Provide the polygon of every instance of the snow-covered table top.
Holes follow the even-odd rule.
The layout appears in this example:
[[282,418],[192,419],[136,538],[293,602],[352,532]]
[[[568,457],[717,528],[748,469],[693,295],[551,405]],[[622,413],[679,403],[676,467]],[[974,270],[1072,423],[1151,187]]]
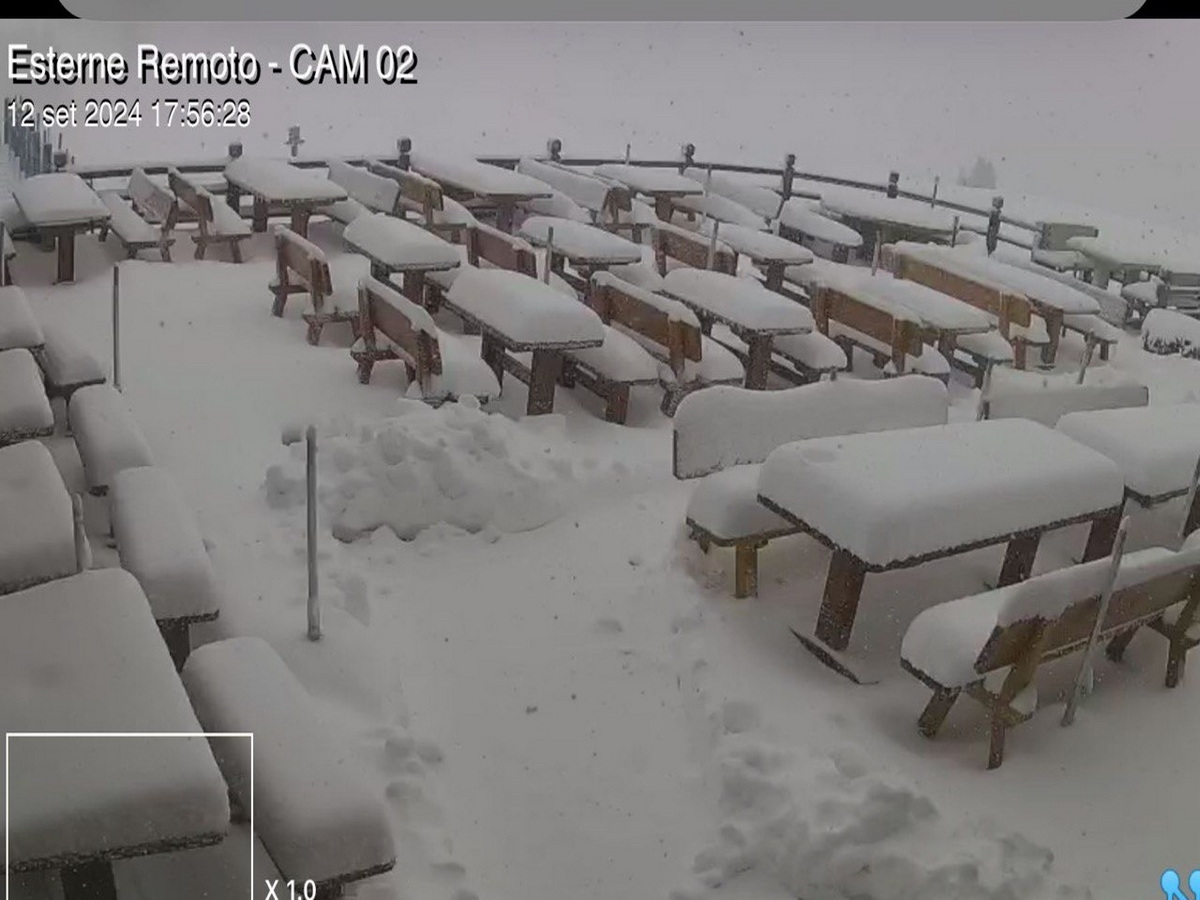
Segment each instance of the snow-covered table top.
[[0,720],[9,732],[184,733],[184,737],[12,737],[9,746],[10,855],[15,868],[58,867],[66,861],[117,856],[136,847],[154,853],[220,839],[228,831],[229,813],[226,788],[139,585],[132,575],[120,569],[99,569],[51,582],[5,597],[0,611]]
[[77,571],[75,554],[73,516],[70,496],[47,448],[38,441],[26,441],[0,449],[0,510],[10,511],[0,517],[0,592],[9,591],[47,580],[67,576]]
[[625,185],[634,191],[651,196],[675,196],[698,195],[703,193],[703,186],[692,179],[670,170],[642,167],[625,164],[602,164],[594,169],[596,175]]
[[1200,456],[1200,403],[1185,403],[1067,413],[1059,420],[1055,428],[1073,439],[1096,450],[1115,462],[1122,471],[1127,488],[1141,497],[1149,499],[1186,493]]
[[97,195],[78,174],[62,172],[34,176],[18,182],[14,187],[12,193],[21,211],[33,226],[45,228],[57,226],[81,226],[108,220],[111,214]]
[[821,213],[819,204],[799,198],[791,198],[783,206],[779,219],[782,225],[821,241],[852,248],[860,247],[863,242],[862,236],[852,228]]
[[1116,507],[1124,496],[1124,482],[1115,462],[1047,427],[1021,419],[973,422],[801,441],[778,448],[764,461],[758,494],[821,536],[828,544],[846,550],[872,568],[889,568],[1000,541],[1022,531],[1087,518]]
[[512,199],[528,199],[551,196],[551,186],[530,176],[473,160],[446,160],[413,153],[410,157],[410,168],[446,186],[457,188],[480,197]]
[[813,261],[814,255],[810,250],[796,243],[765,231],[746,227],[735,223],[723,222],[716,230],[719,240],[738,253],[746,256],[756,263],[782,263],[786,265],[804,265]]
[[446,303],[453,308],[472,317],[482,326],[502,336],[507,342],[508,349],[518,352],[535,349],[576,349],[599,346],[604,342],[604,327],[598,315],[588,307],[538,280],[523,274],[507,270],[464,267],[446,294]]
[[247,192],[273,202],[310,203],[326,203],[347,199],[348,192],[336,182],[299,169],[283,161],[264,158],[241,157],[230,162],[224,170],[226,180]]
[[733,200],[711,191],[709,194],[691,195],[675,198],[673,205],[680,209],[707,216],[720,222],[734,224],[757,231],[764,231],[768,226],[765,218]]
[[948,235],[953,231],[953,217],[946,212],[905,198],[889,198],[885,196],[858,191],[845,190],[822,193],[821,209],[844,217],[890,225],[898,225]]
[[702,317],[710,317],[735,329],[761,334],[793,334],[810,332],[813,328],[813,319],[808,309],[769,290],[753,279],[738,277],[715,271],[681,267],[668,272],[664,279],[664,291],[690,307]]
[[783,196],[766,186],[741,179],[729,174],[713,171],[710,177],[708,170],[690,166],[684,170],[683,175],[703,186],[707,185],[710,192],[724,197],[748,209],[765,220],[776,218]]
[[526,219],[520,227],[518,234],[536,246],[545,247],[549,239],[549,232],[553,228],[553,251],[576,265],[619,265],[639,262],[642,258],[640,246],[620,236],[582,222],[547,216],[534,216]]
[[[1066,243],[1069,248],[1083,254],[1089,258],[1114,267],[1140,268],[1153,271],[1158,269],[1164,263],[1162,254],[1150,248],[1129,243],[1122,243],[1101,237],[1075,236],[1067,239]],[[1193,272],[1200,269],[1193,267]]]
[[518,161],[516,172],[545,183],[586,209],[595,212],[602,210],[606,200],[613,189],[608,183],[584,173],[572,170],[565,167],[528,158],[523,158]]
[[971,244],[950,251],[967,270],[1001,284],[1007,285],[1009,289],[1023,294],[1034,303],[1060,311],[1065,314],[1095,314],[1101,311],[1098,301],[1087,294],[1068,285],[1032,271],[989,258]]
[[412,223],[381,213],[358,216],[344,229],[343,238],[350,247],[390,271],[421,270],[434,271],[456,268],[460,263],[459,252],[454,245]]

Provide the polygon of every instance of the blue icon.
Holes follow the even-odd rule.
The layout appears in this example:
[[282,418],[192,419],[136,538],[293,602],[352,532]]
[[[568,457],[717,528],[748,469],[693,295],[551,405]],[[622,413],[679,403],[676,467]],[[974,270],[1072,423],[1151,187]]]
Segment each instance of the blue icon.
[[[1175,869],[1165,869],[1160,878],[1160,887],[1164,896],[1164,900],[1190,900],[1181,888],[1181,877]],[[1193,900],[1200,900],[1200,869],[1195,869],[1188,875],[1188,887],[1192,894]]]

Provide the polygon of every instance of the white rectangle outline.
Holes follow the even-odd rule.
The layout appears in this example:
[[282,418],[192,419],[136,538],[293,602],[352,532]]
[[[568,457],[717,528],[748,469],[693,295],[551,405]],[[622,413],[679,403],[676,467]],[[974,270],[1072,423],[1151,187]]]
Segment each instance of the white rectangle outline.
[[254,862],[255,857],[254,806],[254,732],[5,732],[5,900],[10,900],[11,886],[9,806],[10,802],[10,780],[9,776],[10,742],[12,738],[158,738],[169,737],[242,738],[249,737],[251,749],[250,758],[250,807],[249,811],[250,849],[250,900],[255,900]]

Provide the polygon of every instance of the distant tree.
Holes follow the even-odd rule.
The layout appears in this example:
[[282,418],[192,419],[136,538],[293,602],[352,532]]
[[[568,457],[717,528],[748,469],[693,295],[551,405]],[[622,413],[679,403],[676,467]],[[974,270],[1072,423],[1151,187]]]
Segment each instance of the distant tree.
[[958,183],[963,186],[988,189],[996,189],[997,181],[995,167],[991,161],[981,156],[976,159],[971,169],[967,172],[959,171]]

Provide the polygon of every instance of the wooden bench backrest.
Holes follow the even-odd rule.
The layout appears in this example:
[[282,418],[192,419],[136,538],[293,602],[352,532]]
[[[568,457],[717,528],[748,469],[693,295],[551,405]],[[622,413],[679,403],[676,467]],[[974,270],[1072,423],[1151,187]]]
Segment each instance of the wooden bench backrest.
[[1064,222],[1041,222],[1035,245],[1037,249],[1054,250],[1061,250],[1068,249],[1067,240],[1072,237],[1096,237],[1100,234],[1096,227],[1076,223]]
[[340,160],[330,160],[328,168],[328,178],[346,190],[349,195],[373,211],[395,214],[398,210],[400,187],[396,180]]
[[479,266],[481,259],[498,268],[522,273],[534,278],[538,277],[536,256],[532,248],[527,243],[485,223],[477,223],[469,229],[466,243],[469,264]]
[[[692,235],[686,231],[655,227],[653,246],[660,273],[665,275],[667,258],[674,259],[696,268],[707,269],[710,244],[710,238],[699,234]],[[717,271],[732,275],[736,274],[736,256],[727,248],[720,245],[718,237],[718,246],[714,255],[712,268]]]
[[428,221],[432,221],[432,212],[444,210],[443,190],[437,182],[416,173],[376,161],[369,161],[367,167],[373,173],[393,180],[398,183],[400,191],[398,203],[419,209]]
[[203,230],[213,221],[212,196],[206,191],[199,188],[186,178],[177,170],[173,168],[168,171],[170,189],[180,201],[195,212]]
[[601,281],[593,281],[590,285],[586,302],[600,317],[605,324],[618,324],[661,346],[666,352],[670,368],[677,377],[682,377],[686,361],[700,362],[702,357],[702,332],[697,326],[679,319],[672,319],[668,312],[644,300],[631,291],[614,284],[612,279]]
[[376,330],[388,338],[407,356],[416,373],[423,391],[429,391],[431,379],[442,373],[442,359],[432,319],[424,309],[411,302],[396,290],[374,278],[361,279],[358,287],[360,322],[360,336],[372,344]]
[[1032,308],[1025,295],[990,286],[916,258],[901,253],[895,255],[891,269],[897,277],[918,283],[960,300],[997,318],[1001,334],[1007,338],[1010,324],[1028,328],[1031,322]]
[[169,233],[175,226],[178,215],[178,199],[170,192],[151,180],[142,168],[135,168],[131,174],[128,186],[129,197],[136,211],[149,221],[162,225],[164,235]]
[[332,280],[327,258],[321,249],[289,228],[279,225],[276,229],[276,257],[277,273],[280,284],[286,286],[294,273],[314,297],[315,305],[320,306],[320,299],[333,293]]
[[890,347],[894,354],[904,353],[915,358],[923,354],[923,342],[919,323],[908,319],[898,319],[888,312],[862,302],[851,296],[821,285],[812,292],[812,311],[817,328],[823,334],[828,335],[830,319],[874,339]]
[[1173,272],[1169,270],[1163,270],[1161,277],[1168,292],[1177,291],[1184,293],[1194,293],[1200,290],[1200,273],[1190,272]]
[[[1094,596],[1071,604],[1055,618],[1031,617],[996,627],[976,660],[975,670],[982,675],[1027,661],[1031,652],[1037,653],[1038,661],[1064,655],[1088,641],[1099,611],[1100,597]],[[1200,569],[1192,567],[1163,575],[1114,591],[1100,634],[1102,640],[1129,626],[1151,621],[1171,606],[1186,600],[1200,590]]]

